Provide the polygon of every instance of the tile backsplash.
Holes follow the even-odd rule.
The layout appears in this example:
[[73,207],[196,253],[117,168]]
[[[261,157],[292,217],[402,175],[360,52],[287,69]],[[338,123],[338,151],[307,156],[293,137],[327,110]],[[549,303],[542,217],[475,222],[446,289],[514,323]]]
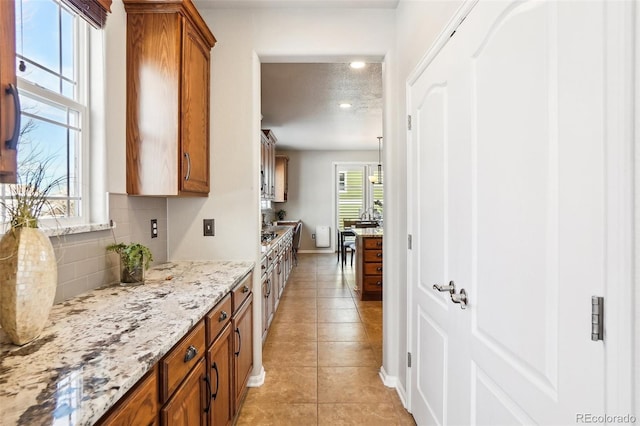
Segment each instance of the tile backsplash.
[[[58,303],[98,287],[117,282],[119,278],[119,257],[114,253],[107,253],[106,247],[115,241],[127,243],[136,241],[149,247],[154,257],[153,265],[167,261],[167,198],[147,197],[131,197],[121,194],[109,194],[109,218],[116,223],[115,229],[51,237],[58,263],[58,285],[55,300]],[[150,219],[158,219],[158,238],[151,238]]]

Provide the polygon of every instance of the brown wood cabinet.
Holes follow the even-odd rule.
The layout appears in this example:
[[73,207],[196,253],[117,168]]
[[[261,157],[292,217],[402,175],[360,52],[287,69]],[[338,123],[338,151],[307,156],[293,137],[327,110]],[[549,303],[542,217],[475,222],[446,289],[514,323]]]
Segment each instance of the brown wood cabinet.
[[161,0],[123,0],[127,15],[127,193],[133,195],[170,196],[207,195],[209,191],[210,171],[209,165],[210,52],[216,40],[190,0],[179,0],[168,2]]
[[176,344],[156,365],[153,369],[126,394],[98,423],[99,425],[118,426],[143,426],[159,424],[163,426],[228,426],[232,424],[246,391],[246,385],[253,367],[253,350],[252,293],[250,287],[254,274],[250,273]]
[[356,238],[356,275],[357,287],[360,294],[361,300],[382,300],[383,276],[383,240],[381,236],[371,237],[365,237],[358,235]]
[[232,319],[232,326],[234,334],[233,351],[234,358],[233,362],[234,386],[234,413],[237,413],[238,409],[247,389],[246,385],[253,367],[253,303],[252,298],[248,298],[245,302],[234,315]]
[[16,183],[17,159],[17,149],[8,146],[5,142],[14,139],[20,131],[18,124],[20,112],[17,106],[18,99],[17,84],[15,71],[16,67],[15,53],[15,5],[14,0],[1,0],[0,5],[0,37],[2,41],[0,48],[0,162],[0,183]]
[[158,424],[159,401],[158,392],[157,368],[154,367],[137,385],[122,398],[118,409],[112,411],[111,413],[102,424],[106,426],[132,426],[137,425],[141,426],[156,425]]
[[167,403],[161,410],[160,417],[160,422],[161,426],[195,426],[197,425],[206,426],[207,422],[207,416],[202,414],[207,412],[210,406],[210,397],[207,372],[205,366],[205,361],[203,357],[192,370]]
[[275,155],[275,187],[274,202],[286,202],[288,199],[288,166],[289,160],[288,156],[282,155]]
[[233,335],[230,323],[228,320],[226,326],[209,349],[207,353],[207,364],[209,371],[209,375],[211,382],[211,407],[209,411],[209,426],[227,426],[231,424],[234,418],[232,369],[233,357]]

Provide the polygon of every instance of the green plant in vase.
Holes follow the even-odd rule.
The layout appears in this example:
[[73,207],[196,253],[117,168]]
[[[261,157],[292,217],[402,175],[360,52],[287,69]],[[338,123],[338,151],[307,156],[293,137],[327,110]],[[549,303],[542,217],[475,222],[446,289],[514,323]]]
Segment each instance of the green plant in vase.
[[152,254],[149,248],[139,243],[131,243],[127,244],[121,243],[115,243],[107,247],[108,251],[118,253],[120,257],[121,275],[120,277],[121,283],[138,283],[140,284],[144,282],[145,270],[148,269],[153,258]]

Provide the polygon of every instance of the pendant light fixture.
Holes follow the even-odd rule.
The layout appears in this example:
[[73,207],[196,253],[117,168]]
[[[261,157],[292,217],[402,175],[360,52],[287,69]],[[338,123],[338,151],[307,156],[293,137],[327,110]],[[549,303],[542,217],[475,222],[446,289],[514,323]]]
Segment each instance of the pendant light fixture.
[[383,183],[382,178],[382,174],[381,153],[381,141],[383,137],[379,136],[378,138],[377,136],[379,148],[378,151],[379,155],[379,159],[377,167],[377,177],[374,175],[369,176],[369,179],[372,184],[380,185]]

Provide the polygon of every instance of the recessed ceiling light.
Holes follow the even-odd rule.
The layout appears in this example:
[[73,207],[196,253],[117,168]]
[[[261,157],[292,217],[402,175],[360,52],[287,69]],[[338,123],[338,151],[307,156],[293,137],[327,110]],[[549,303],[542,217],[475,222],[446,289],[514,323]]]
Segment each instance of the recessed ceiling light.
[[342,103],[338,106],[340,106],[340,108],[346,109],[351,108],[352,105],[349,103]]
[[358,69],[363,68],[365,67],[365,63],[360,61],[355,61],[357,62],[351,62],[350,64],[351,68]]

